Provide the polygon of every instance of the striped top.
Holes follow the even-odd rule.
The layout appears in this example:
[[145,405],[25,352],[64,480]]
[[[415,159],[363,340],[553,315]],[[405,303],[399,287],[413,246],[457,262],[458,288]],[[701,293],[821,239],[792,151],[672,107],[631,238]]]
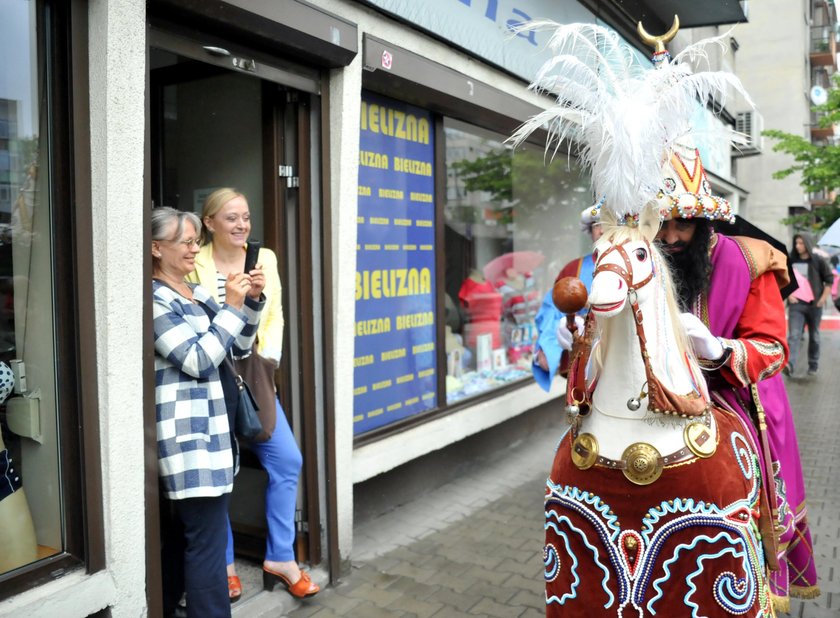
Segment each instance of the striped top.
[[[247,297],[241,311],[226,304],[219,306],[208,290],[192,284],[194,303],[164,284],[153,281],[153,316],[154,320],[156,423],[160,478],[164,494],[168,499],[178,499],[219,496],[232,491],[234,469],[231,434],[218,367],[232,348],[235,355],[247,353],[253,345],[264,302]],[[206,305],[217,314],[212,321],[199,303]]]

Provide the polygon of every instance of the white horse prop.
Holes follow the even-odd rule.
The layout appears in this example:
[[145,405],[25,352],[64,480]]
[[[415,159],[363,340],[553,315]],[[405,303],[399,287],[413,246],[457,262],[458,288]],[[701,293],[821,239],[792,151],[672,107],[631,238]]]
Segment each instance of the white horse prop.
[[[711,405],[702,374],[682,328],[668,268],[652,241],[659,226],[658,213],[647,208],[633,225],[617,225],[614,216],[602,211],[605,234],[595,246],[596,269],[588,300],[590,309],[583,335],[577,336],[568,376],[567,407],[571,428],[558,445],[545,495],[546,541],[544,550],[547,616],[645,616],[678,617],[773,616],[758,525],[760,477],[756,447],[738,417]],[[563,294],[554,294],[563,311]]]

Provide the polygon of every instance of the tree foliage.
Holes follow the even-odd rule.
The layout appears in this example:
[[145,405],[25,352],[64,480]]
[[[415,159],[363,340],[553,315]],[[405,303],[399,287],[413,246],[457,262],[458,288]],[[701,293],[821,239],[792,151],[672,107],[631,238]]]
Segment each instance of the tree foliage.
[[[773,173],[773,178],[782,179],[796,173],[801,174],[800,184],[807,193],[825,192],[828,200],[825,204],[816,206],[809,212],[791,216],[781,220],[784,224],[793,225],[795,229],[815,231],[824,230],[840,217],[840,143],[815,144],[805,137],[776,130],[766,130],[762,134],[777,141],[772,150],[792,155],[794,162],[792,166]],[[840,89],[829,90],[827,103],[812,107],[813,112],[820,114],[819,127],[828,127],[840,123]],[[840,76],[834,76],[835,84],[840,86]]]

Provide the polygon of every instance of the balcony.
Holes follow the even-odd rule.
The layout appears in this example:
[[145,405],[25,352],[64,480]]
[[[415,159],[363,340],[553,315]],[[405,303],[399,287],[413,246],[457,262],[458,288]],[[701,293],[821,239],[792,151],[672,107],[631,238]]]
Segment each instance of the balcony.
[[818,141],[830,141],[835,135],[834,125],[820,126],[821,119],[826,116],[826,112],[811,112],[810,127],[811,140],[815,142]]
[[836,56],[837,53],[835,36],[831,28],[824,26],[811,27],[810,47],[809,51],[811,66],[823,66],[830,67],[831,73],[837,70]]
[[816,207],[823,206],[832,202],[836,196],[835,192],[822,190],[818,192],[808,193],[808,203],[812,209]]

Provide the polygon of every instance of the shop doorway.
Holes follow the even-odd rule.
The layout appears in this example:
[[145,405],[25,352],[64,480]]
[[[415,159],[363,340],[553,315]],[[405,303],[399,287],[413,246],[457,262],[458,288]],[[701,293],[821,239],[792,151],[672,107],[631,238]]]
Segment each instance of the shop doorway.
[[[217,187],[234,187],[248,198],[251,217],[251,237],[276,253],[283,292],[284,334],[282,362],[274,377],[280,400],[304,458],[298,493],[296,554],[299,561],[318,565],[322,560],[322,549],[316,402],[316,359],[321,357],[313,323],[318,285],[313,285],[313,230],[313,212],[317,212],[318,169],[311,149],[319,144],[320,78],[318,72],[260,56],[222,40],[202,40],[151,27],[149,35],[149,169],[151,206],[170,206],[200,214],[205,197]],[[260,564],[264,558],[266,529],[264,493],[267,477],[254,453],[243,444],[240,471],[235,480],[230,512],[237,557]]]

